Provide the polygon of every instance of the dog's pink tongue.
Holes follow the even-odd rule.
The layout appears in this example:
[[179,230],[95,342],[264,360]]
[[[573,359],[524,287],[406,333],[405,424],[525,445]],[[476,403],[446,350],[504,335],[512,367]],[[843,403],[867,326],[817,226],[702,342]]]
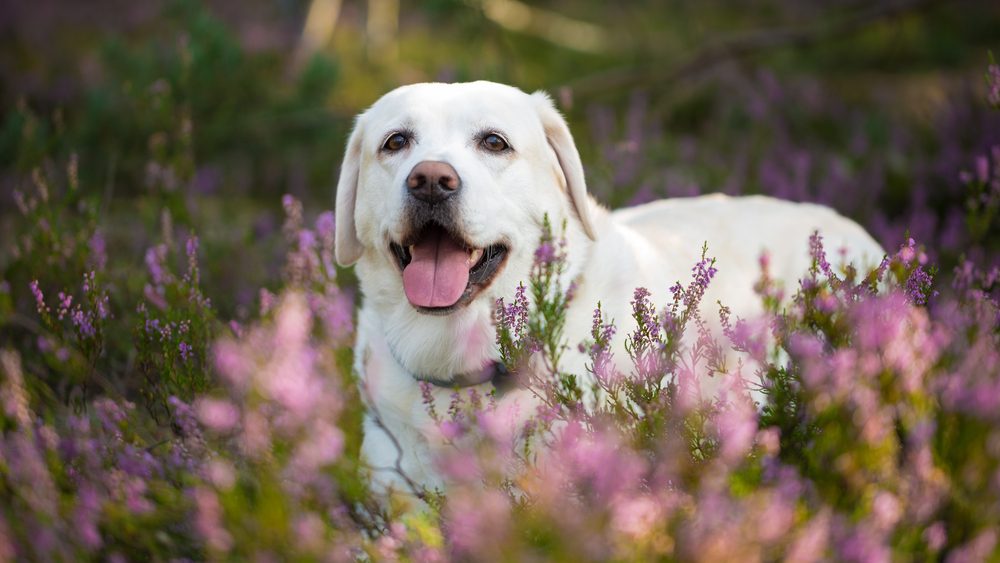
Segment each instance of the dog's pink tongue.
[[455,304],[461,297],[468,283],[469,277],[469,252],[443,230],[436,229],[429,232],[415,245],[411,249],[411,261],[403,271],[403,283],[406,296],[412,305],[424,307],[446,307]]

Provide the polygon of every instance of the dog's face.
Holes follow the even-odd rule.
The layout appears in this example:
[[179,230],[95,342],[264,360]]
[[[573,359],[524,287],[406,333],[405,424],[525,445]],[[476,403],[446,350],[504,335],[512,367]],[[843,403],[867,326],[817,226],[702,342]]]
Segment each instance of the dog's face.
[[[385,330],[399,361],[413,371],[444,380],[454,371],[474,368],[489,358],[493,342],[489,321],[497,297],[510,294],[520,281],[526,283],[545,214],[555,226],[567,220],[569,238],[584,238],[592,232],[582,168],[566,124],[543,93],[530,95],[512,87],[486,82],[460,84],[419,84],[402,87],[385,95],[358,118],[348,146],[338,186],[336,255],[342,265],[356,262],[365,297],[390,325]],[[473,343],[446,342],[462,333]],[[451,350],[440,349],[431,339],[444,340]]]

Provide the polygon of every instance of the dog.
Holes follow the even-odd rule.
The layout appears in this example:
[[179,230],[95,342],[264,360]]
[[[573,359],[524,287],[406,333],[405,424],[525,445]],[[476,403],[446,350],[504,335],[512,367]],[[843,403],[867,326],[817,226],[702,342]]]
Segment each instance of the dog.
[[[548,95],[490,82],[457,83],[426,83],[403,86],[386,94],[358,116],[350,134],[337,187],[335,253],[341,266],[355,265],[363,300],[358,319],[355,364],[367,408],[362,454],[373,469],[372,484],[381,493],[447,486],[435,465],[436,452],[444,446],[421,389],[430,388],[433,400],[446,405],[455,388],[470,387],[487,394],[498,385],[499,361],[494,312],[499,297],[510,303],[517,286],[527,281],[546,218],[554,225],[565,225],[563,288],[573,284],[576,292],[566,311],[565,335],[569,348],[563,360],[566,371],[585,376],[587,356],[575,348],[588,337],[595,305],[600,301],[605,315],[624,327],[630,316],[634,288],[648,287],[655,304],[667,304],[671,284],[687,281],[705,243],[719,270],[702,303],[725,303],[735,316],[748,319],[761,314],[761,300],[753,291],[761,253],[768,252],[771,276],[792,290],[809,267],[808,238],[818,230],[827,248],[840,249],[844,259],[856,265],[877,263],[885,252],[861,226],[826,207],[759,196],[735,197],[716,195],[664,200],[610,213],[588,194],[584,170],[570,130]],[[532,416],[533,397],[523,389],[512,389],[499,398],[514,426]],[[617,360],[626,359],[621,328],[613,343]]]

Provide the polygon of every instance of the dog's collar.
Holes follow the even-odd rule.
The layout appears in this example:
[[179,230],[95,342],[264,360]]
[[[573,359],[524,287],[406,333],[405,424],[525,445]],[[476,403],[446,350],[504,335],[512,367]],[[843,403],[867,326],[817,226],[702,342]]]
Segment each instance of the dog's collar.
[[429,383],[437,387],[455,389],[475,386],[487,383],[492,383],[498,394],[502,394],[511,389],[516,384],[515,377],[506,368],[504,363],[493,361],[480,370],[455,375],[447,381],[428,377],[420,374],[411,374],[416,380]]
[[[508,371],[502,362],[492,361],[479,370],[455,375],[447,381],[415,373],[410,374],[415,380],[428,383],[441,388],[454,389],[470,387],[487,383],[493,383],[497,395],[501,395],[517,386],[516,377]],[[409,371],[397,355],[391,344],[387,346],[390,354],[397,364]]]

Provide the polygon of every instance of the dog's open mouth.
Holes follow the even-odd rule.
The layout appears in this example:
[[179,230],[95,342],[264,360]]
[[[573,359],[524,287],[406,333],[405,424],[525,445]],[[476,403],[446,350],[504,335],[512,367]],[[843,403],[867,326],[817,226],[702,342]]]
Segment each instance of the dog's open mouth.
[[405,294],[412,305],[422,312],[434,314],[447,314],[473,300],[479,292],[486,288],[501,269],[507,257],[508,248],[502,244],[494,244],[484,248],[473,247],[438,224],[430,223],[404,244],[390,243],[390,249],[401,269]]

